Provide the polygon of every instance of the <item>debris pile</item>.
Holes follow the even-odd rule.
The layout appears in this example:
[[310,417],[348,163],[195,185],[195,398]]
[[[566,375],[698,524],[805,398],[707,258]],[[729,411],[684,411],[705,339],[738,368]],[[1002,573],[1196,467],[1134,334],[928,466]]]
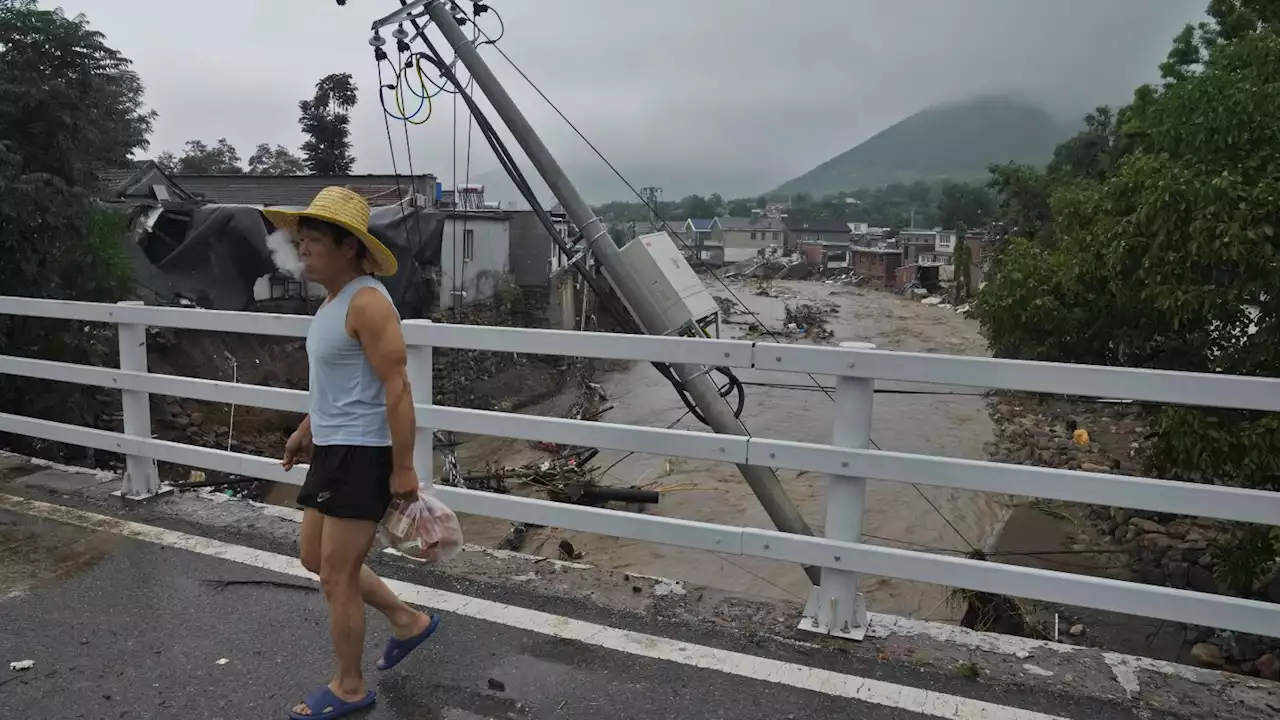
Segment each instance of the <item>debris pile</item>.
[[834,333],[827,326],[827,319],[838,312],[838,305],[830,301],[819,301],[814,303],[806,302],[794,304],[784,304],[784,326],[779,329],[765,327],[755,323],[748,324],[744,337],[762,336],[783,337],[790,339],[807,339],[817,341],[826,341],[834,338]]
[[729,322],[733,316],[746,313],[745,308],[735,300],[731,298],[720,296],[714,296],[714,299],[718,306],[722,322]]
[[803,303],[785,306],[784,321],[788,332],[795,333],[810,339],[820,341],[831,339],[835,334],[826,326],[827,318],[838,312],[838,307],[835,303],[828,301],[824,301],[817,303]]
[[747,278],[800,280],[808,278],[812,271],[806,260],[800,255],[782,258],[775,257],[763,258],[755,258],[728,266],[723,272],[724,278]]

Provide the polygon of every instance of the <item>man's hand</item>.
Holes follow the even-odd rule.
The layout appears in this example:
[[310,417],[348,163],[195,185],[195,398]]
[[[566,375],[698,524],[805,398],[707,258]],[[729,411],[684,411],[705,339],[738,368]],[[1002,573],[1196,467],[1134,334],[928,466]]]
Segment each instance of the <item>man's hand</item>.
[[419,492],[419,481],[415,468],[410,466],[394,469],[390,477],[390,487],[391,493],[395,498],[408,501],[416,500]]
[[286,471],[290,470],[300,458],[310,450],[311,442],[311,436],[309,432],[304,432],[304,429],[300,427],[289,438],[286,443],[282,465]]

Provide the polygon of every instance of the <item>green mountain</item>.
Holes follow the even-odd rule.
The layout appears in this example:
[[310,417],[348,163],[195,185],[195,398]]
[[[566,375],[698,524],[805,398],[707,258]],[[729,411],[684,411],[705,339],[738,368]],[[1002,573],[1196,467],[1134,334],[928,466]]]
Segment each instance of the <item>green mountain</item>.
[[896,182],[931,181],[945,178],[961,180],[985,177],[987,164],[1010,162],[1044,164],[1050,160],[1055,147],[1073,134],[1073,130],[1057,121],[1041,108],[1019,99],[1001,96],[983,96],[960,102],[936,106],[921,111],[880,132],[864,142],[779,187],[775,192],[790,194],[805,192],[816,197],[864,188],[875,188]]

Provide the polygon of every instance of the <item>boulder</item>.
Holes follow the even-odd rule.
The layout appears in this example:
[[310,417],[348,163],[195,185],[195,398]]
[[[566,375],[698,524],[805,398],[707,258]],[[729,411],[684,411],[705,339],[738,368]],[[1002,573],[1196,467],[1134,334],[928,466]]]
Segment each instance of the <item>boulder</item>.
[[1177,541],[1165,535],[1158,533],[1148,533],[1140,537],[1138,541],[1140,545],[1146,549],[1163,552],[1177,545]]
[[1280,658],[1275,654],[1267,654],[1257,659],[1254,664],[1259,677],[1272,681],[1280,682]]
[[1213,668],[1223,668],[1226,662],[1226,659],[1221,649],[1214,645],[1207,643],[1201,643],[1194,646],[1191,651],[1191,658],[1198,664],[1204,667]]
[[1112,470],[1106,466],[1090,462],[1081,462],[1080,470],[1084,472],[1101,473],[1108,473]]
[[1165,527],[1151,520],[1139,517],[1135,517],[1129,520],[1129,524],[1144,533],[1149,534],[1158,534],[1167,535]]
[[1255,636],[1244,633],[1230,633],[1224,648],[1230,658],[1237,661],[1248,661],[1258,659],[1266,650]]
[[193,412],[190,416],[190,424],[194,426],[198,427],[202,425],[204,421],[204,417],[203,413],[199,412]]
[[1188,584],[1190,588],[1196,591],[1204,593],[1217,593],[1218,589],[1218,583],[1212,572],[1198,565],[1189,568]]
[[1171,562],[1166,569],[1166,573],[1169,586],[1178,589],[1185,589],[1188,585],[1191,566],[1184,562]]

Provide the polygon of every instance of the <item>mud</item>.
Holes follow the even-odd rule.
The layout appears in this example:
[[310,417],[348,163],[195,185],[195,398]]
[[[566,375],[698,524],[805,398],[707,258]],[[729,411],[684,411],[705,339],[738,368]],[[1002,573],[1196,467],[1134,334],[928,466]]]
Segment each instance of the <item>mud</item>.
[[[783,328],[787,306],[836,304],[836,311],[824,317],[835,337],[821,342],[862,341],[885,349],[977,355],[986,353],[976,322],[950,312],[877,291],[811,281],[730,282],[734,296],[756,316],[741,312],[721,332],[728,338],[752,325]],[[586,562],[599,567],[693,582],[734,593],[794,600],[805,598],[810,584],[797,566],[553,529],[531,531],[523,551],[557,557],[559,540],[568,539]],[[864,532],[869,542],[913,549],[967,550],[987,545],[1010,508],[1005,498],[980,493],[873,481],[869,486]],[[668,517],[770,528],[770,521],[734,466],[728,464],[604,451],[595,462],[609,469],[606,484],[659,489],[663,501],[648,511]],[[984,445],[992,440],[992,426],[978,389],[880,383],[878,390],[926,390],[960,394],[877,394],[872,439],[885,449],[985,460]],[[749,385],[743,420],[752,433],[787,440],[829,441],[833,404],[816,385],[832,386],[834,379],[784,373],[741,371],[742,381],[787,387]],[[700,430],[670,388],[650,365],[636,364],[599,379],[614,408],[601,419],[613,423]],[[961,610],[947,606],[945,588],[885,578],[865,578],[863,587],[872,610],[956,622]],[[523,442],[484,437],[464,437],[457,456],[463,471],[488,464],[519,465],[545,456]],[[779,475],[793,501],[817,532],[822,531],[825,477],[784,471]],[[470,517],[464,519],[468,542],[495,545],[510,529],[506,522]],[[560,397],[527,410],[531,414],[559,416],[573,399]],[[945,521],[921,495],[921,491],[946,517]],[[729,296],[723,286],[712,293]]]

